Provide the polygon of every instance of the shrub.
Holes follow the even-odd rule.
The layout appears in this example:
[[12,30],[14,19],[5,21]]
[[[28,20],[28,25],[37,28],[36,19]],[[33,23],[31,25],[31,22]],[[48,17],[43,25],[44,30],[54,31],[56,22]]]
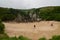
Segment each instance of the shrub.
[[60,40],[60,35],[56,35],[52,37],[53,38],[48,40]]
[[5,28],[3,23],[0,21],[0,34],[4,33],[4,28]]
[[22,36],[18,36],[20,37],[17,39],[22,40],[31,40],[27,38]]
[[18,40],[18,38],[16,37],[10,37],[9,40]]
[[41,38],[38,40],[46,40],[46,38]]

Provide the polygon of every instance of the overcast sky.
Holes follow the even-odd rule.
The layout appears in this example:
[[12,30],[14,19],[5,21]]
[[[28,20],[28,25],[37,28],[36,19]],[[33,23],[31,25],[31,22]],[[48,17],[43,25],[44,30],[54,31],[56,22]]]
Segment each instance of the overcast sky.
[[60,6],[60,0],[0,0],[0,7],[9,7],[13,8],[26,9],[35,8],[47,6]]

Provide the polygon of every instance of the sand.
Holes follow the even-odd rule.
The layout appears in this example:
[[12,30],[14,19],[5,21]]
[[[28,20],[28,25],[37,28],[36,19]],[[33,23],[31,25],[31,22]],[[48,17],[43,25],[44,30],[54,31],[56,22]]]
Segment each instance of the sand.
[[[10,37],[17,36],[17,37],[21,35],[22,35],[29,38],[33,40],[37,40],[42,37],[46,37],[47,39],[52,37],[54,35],[60,35],[60,22],[54,21],[42,21],[40,22],[27,23],[21,23],[9,22],[8,23],[4,22],[3,22],[5,25],[5,31]],[[50,25],[53,24],[53,26]],[[35,24],[36,27],[34,27]]]

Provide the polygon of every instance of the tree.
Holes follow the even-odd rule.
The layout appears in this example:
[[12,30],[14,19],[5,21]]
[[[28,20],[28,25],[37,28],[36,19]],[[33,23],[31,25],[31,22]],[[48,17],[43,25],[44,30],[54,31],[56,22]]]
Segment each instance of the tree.
[[0,20],[0,34],[4,33],[5,26],[4,25]]

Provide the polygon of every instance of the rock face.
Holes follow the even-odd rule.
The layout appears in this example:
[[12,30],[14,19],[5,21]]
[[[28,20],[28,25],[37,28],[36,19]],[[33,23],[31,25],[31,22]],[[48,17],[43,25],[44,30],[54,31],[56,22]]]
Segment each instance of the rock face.
[[22,12],[17,14],[17,16],[15,20],[15,21],[20,22],[31,22],[40,21],[42,19],[40,19],[38,14],[40,13],[38,13],[34,10],[30,10],[32,11],[25,11],[24,13]]

